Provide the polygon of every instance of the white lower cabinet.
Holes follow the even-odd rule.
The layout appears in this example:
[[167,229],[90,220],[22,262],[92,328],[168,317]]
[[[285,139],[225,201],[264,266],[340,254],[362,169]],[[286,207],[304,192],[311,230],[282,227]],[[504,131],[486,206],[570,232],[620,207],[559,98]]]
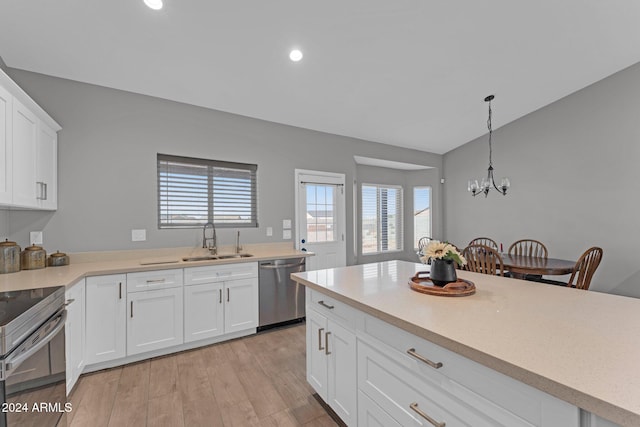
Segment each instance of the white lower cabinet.
[[[127,274],[128,291],[127,296],[127,355],[133,355],[182,344],[183,340],[183,300],[182,269],[175,269],[155,272],[133,273]],[[129,283],[145,283],[147,287],[141,286],[135,286],[129,287]]]
[[580,409],[570,404],[497,372],[338,301],[322,293],[307,289],[307,381],[348,426],[402,426],[555,427],[580,427]]
[[357,417],[356,337],[354,331],[349,329],[354,325],[344,324],[331,312],[336,306],[335,302],[328,303],[317,310],[311,298],[307,298],[308,303],[306,312],[307,322],[307,379],[319,395],[336,413],[347,425],[357,425]]
[[84,320],[85,316],[85,279],[83,279],[65,291],[67,316],[65,327],[66,380],[66,387],[67,395],[70,393],[77,381],[85,365],[85,324]]
[[85,318],[85,334],[86,340],[85,349],[86,365],[100,363],[126,357],[126,275],[122,274],[88,277],[86,281]]
[[202,284],[189,286],[184,286],[184,303],[185,307],[184,326],[184,338],[185,342],[190,342],[218,336],[224,334],[224,320],[223,283],[206,283]]
[[185,342],[191,342],[226,334],[243,331],[256,328],[258,323],[258,272],[257,263],[243,263],[218,266],[209,266],[186,268],[184,281],[185,309],[184,329],[185,333]]
[[224,312],[224,327],[225,333],[231,333],[257,327],[258,323],[258,278],[253,279],[244,279],[225,281],[224,286],[224,292],[226,296]]

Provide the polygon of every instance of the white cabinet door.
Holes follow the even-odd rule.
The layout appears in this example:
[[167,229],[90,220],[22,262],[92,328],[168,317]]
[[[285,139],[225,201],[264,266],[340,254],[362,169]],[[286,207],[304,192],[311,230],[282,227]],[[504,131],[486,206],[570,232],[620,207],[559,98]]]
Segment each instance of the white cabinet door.
[[128,293],[127,298],[127,356],[165,348],[183,343],[183,287],[177,287],[150,291]]
[[12,204],[12,199],[13,159],[12,150],[12,104],[13,96],[0,85],[0,204]]
[[223,283],[225,288],[223,297],[225,301],[224,317],[225,333],[235,332],[257,327],[258,323],[258,278],[234,280]]
[[328,333],[326,343],[328,356],[328,373],[327,377],[328,389],[328,404],[347,425],[356,425],[357,380],[356,357],[356,335],[328,318]]
[[307,343],[307,380],[318,394],[336,413],[347,425],[357,425],[357,394],[356,341],[355,334],[334,321],[330,318],[321,314],[307,305],[306,315]]
[[36,153],[38,134],[38,120],[34,113],[25,107],[15,98],[13,101],[13,142],[12,146],[13,152],[13,204],[17,206],[36,208],[37,204],[36,194],[37,190],[36,179]]
[[36,186],[38,205],[41,209],[52,210],[57,210],[57,133],[40,121],[36,154]]
[[86,318],[86,364],[92,364],[120,358],[126,356],[126,276],[122,274],[90,277],[86,279],[86,302],[85,306]]
[[185,333],[184,342],[190,342],[213,337],[220,335],[224,333],[224,314],[223,283],[204,283],[206,284],[193,285],[184,287],[184,329]]
[[66,291],[65,295],[67,303],[67,319],[65,325],[66,382],[66,387],[67,395],[69,395],[83,370],[85,362],[84,354],[85,350],[84,309],[85,285],[85,280],[83,279]]
[[322,399],[326,402],[328,401],[327,382],[327,371],[328,367],[327,363],[326,346],[327,321],[326,317],[311,309],[307,305],[306,316],[306,341],[307,345],[306,352],[306,362],[307,380]]

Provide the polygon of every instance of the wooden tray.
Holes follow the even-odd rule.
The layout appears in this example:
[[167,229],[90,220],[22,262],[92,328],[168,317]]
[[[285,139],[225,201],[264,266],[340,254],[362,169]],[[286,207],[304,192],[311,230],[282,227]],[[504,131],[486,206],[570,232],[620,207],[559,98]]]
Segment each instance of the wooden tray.
[[412,290],[422,293],[432,295],[457,297],[473,295],[476,290],[474,283],[470,281],[458,278],[456,282],[452,282],[442,286],[435,285],[428,276],[429,272],[419,272],[409,280],[409,284]]

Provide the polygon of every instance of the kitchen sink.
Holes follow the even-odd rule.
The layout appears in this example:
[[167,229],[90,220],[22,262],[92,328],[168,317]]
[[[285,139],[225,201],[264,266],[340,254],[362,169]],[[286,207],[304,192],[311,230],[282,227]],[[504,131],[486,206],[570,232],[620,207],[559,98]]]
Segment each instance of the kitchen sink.
[[182,260],[187,262],[196,261],[208,261],[220,259],[220,257],[216,256],[196,256],[192,257],[186,257],[182,258]]
[[242,253],[240,254],[236,254],[214,255],[207,255],[188,257],[183,257],[182,260],[186,262],[207,261],[243,258],[253,257],[253,254]]
[[240,258],[244,258],[253,257],[253,255],[251,254],[243,253],[241,254],[236,254],[220,255],[219,254],[218,259],[225,259]]

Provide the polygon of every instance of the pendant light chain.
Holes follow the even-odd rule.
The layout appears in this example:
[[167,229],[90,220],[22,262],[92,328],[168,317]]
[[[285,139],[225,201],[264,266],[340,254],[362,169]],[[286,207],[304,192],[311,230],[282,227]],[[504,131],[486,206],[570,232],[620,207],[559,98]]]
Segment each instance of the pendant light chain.
[[492,166],[492,118],[491,99],[487,102],[489,103],[488,116],[487,125],[489,132],[489,166]]

